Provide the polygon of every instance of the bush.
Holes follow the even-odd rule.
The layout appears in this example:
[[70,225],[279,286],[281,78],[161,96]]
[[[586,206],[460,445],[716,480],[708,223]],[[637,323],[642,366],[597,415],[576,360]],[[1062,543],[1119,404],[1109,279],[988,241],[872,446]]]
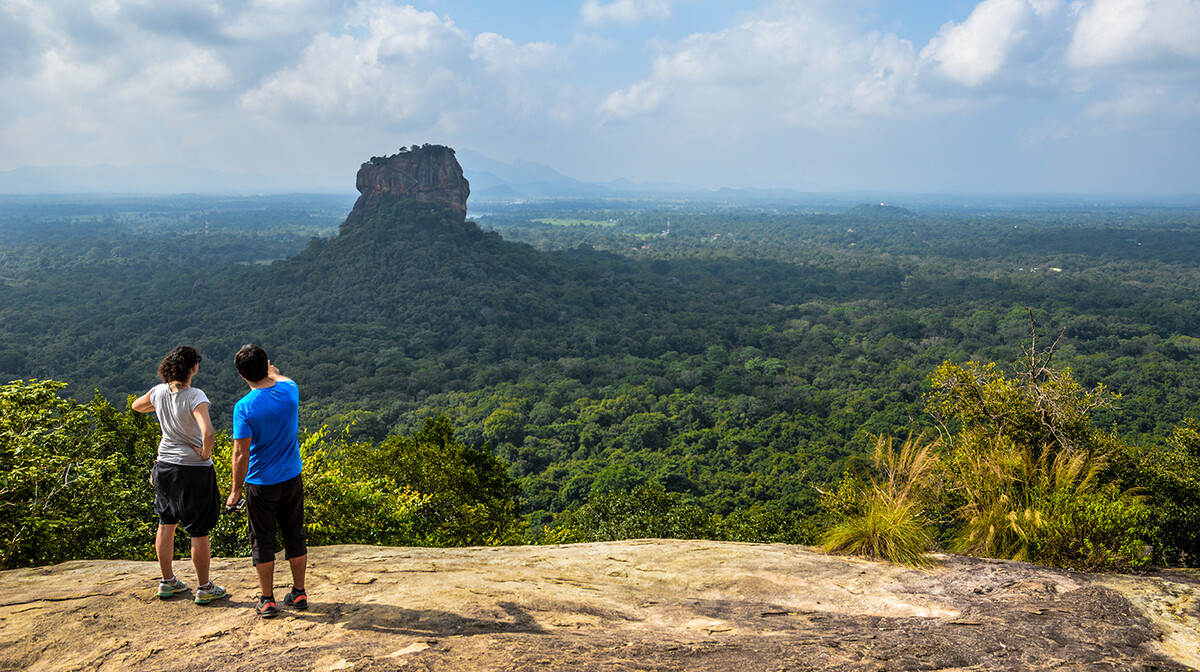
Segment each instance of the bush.
[[66,385],[60,382],[31,380],[0,385],[0,568],[51,564],[77,558],[153,558],[154,517],[153,494],[147,478],[158,441],[157,427],[139,414],[119,412],[99,394],[88,404],[62,399],[56,393]]
[[430,499],[397,482],[392,475],[370,467],[371,444],[345,442],[340,440],[325,441],[323,431],[306,437],[301,447],[305,476],[305,519],[309,543],[316,546],[340,544],[412,545],[418,542],[416,530],[418,526],[417,510]]
[[559,515],[551,526],[543,530],[539,543],[566,543],[621,540],[643,538],[711,539],[715,537],[718,517],[693,504],[681,502],[677,494],[667,492],[660,483],[649,481],[630,491],[593,494],[583,505]]
[[1112,405],[1116,398],[1102,386],[1086,391],[1075,381],[1069,369],[1050,368],[1055,346],[1039,352],[1032,343],[1024,352],[1022,370],[1011,379],[994,365],[969,362],[963,367],[946,361],[933,373],[926,405],[950,438],[946,470],[959,505],[953,512],[962,525],[954,533],[953,548],[961,552],[1091,570],[1126,570],[1146,564],[1143,551],[1148,534],[1148,514],[1137,497],[1120,489],[1115,471],[1109,470],[1110,458],[1120,460],[1132,451],[1111,434],[1091,427],[1091,412]]
[[899,501],[889,498],[882,490],[871,488],[864,493],[862,513],[842,520],[827,531],[822,538],[822,546],[826,551],[884,559],[907,565],[920,566],[933,564],[928,552],[933,542],[933,532],[922,515],[923,511],[919,503],[911,500]]
[[1082,494],[1059,489],[1045,499],[1051,514],[1047,517],[1048,523],[1035,530],[1032,539],[1033,555],[1045,564],[1085,571],[1131,571],[1144,567],[1149,560],[1144,541],[1149,512],[1139,501],[1119,491],[1113,483]]
[[508,474],[508,465],[488,452],[470,447],[454,439],[454,428],[445,416],[424,420],[422,428],[410,437],[392,436],[373,449],[366,443],[342,448],[358,466],[357,478],[379,479],[398,496],[406,500],[401,508],[411,507],[412,533],[415,545],[454,546],[516,544],[523,540],[525,525],[520,516],[519,486]]
[[818,536],[816,528],[810,519],[778,511],[758,509],[733,511],[717,524],[717,534],[719,539],[738,542],[773,543],[812,545],[817,544]]
[[1126,482],[1137,483],[1153,513],[1148,522],[1147,541],[1153,546],[1152,558],[1155,563],[1188,567],[1200,567],[1200,427],[1195,420],[1189,418],[1179,423],[1167,446],[1153,446],[1136,453],[1127,454],[1118,465]]
[[1125,570],[1145,565],[1144,544],[1148,511],[1133,495],[1119,491],[1115,484],[1099,485],[1098,476],[1105,466],[1104,460],[1079,452],[1043,450],[1035,456],[1030,448],[1019,448],[1000,438],[988,446],[978,446],[957,463],[958,487],[966,502],[956,511],[962,522],[954,541],[954,551],[1087,570]]

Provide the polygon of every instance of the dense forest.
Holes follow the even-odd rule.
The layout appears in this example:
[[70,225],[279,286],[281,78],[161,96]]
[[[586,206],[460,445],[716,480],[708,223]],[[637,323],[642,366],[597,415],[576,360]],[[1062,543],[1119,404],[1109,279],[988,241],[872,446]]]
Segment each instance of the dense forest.
[[[473,504],[495,529],[485,538],[439,528],[417,536],[430,541],[491,543],[516,539],[505,521],[520,516],[524,539],[593,539],[635,509],[662,513],[640,531],[811,542],[820,516],[855,508],[830,499],[846,475],[878,473],[877,436],[926,431],[949,436],[970,426],[970,416],[937,412],[939,367],[991,363],[1017,376],[1034,330],[1053,348],[1053,365],[1082,390],[1102,389],[1114,402],[1089,406],[1088,423],[1122,448],[1107,464],[1107,483],[1146,484],[1148,463],[1194,458],[1187,420],[1200,415],[1200,209],[1052,206],[986,210],[947,204],[907,208],[880,204],[832,209],[783,203],[747,205],[714,201],[488,203],[462,223],[437,206],[385,199],[354,226],[342,225],[349,197],[49,201],[30,197],[0,203],[0,380],[60,380],[68,396],[124,408],[128,395],[145,392],[161,355],[178,343],[194,344],[206,358],[196,383],[209,394],[219,429],[244,388],[230,362],[242,342],[259,342],[302,388],[303,422],[313,437],[314,455],[357,455],[350,463],[383,469],[374,454],[425,432],[513,504]],[[1161,475],[1159,490],[1177,489],[1171,507],[1194,497],[1195,482]],[[343,485],[376,471],[339,472]]]

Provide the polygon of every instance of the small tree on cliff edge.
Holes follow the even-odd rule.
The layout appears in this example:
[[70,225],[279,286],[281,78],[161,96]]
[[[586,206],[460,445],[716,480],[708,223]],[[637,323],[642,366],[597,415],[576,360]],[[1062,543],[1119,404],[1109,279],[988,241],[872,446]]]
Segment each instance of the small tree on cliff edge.
[[932,390],[926,397],[927,408],[946,436],[946,465],[958,525],[951,547],[960,552],[1085,569],[1123,569],[1144,565],[1142,554],[1148,512],[1135,496],[1102,479],[1110,457],[1129,450],[1113,433],[1092,428],[1090,417],[1094,410],[1111,405],[1118,398],[1101,385],[1087,391],[1075,381],[1069,368],[1054,369],[1052,363],[1058,340],[1043,350],[1038,350],[1036,324],[1030,311],[1032,341],[1023,349],[1022,370],[1010,378],[993,363],[941,364],[931,377]]

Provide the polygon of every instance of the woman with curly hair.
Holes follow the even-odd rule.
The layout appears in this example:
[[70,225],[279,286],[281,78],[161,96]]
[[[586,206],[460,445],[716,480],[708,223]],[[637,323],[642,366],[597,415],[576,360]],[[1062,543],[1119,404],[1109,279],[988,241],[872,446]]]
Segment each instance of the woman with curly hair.
[[173,573],[175,527],[182,523],[191,538],[191,557],[200,584],[194,596],[195,604],[205,604],[227,596],[227,591],[209,580],[211,549],[209,535],[218,520],[221,500],[211,457],[214,445],[214,431],[209,412],[209,400],[203,391],[190,385],[201,363],[201,355],[191,346],[180,346],[173,349],[159,364],[158,375],[162,382],[132,403],[133,410],[144,413],[156,412],[162,434],[151,478],[156,489],[155,511],[159,518],[155,547],[162,574],[157,595],[164,600],[188,589]]

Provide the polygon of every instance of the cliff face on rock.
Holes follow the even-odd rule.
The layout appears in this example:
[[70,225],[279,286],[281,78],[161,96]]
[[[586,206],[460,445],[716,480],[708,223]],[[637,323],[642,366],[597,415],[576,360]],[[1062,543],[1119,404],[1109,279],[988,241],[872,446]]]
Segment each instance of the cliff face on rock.
[[415,145],[409,149],[402,148],[398,153],[388,157],[375,157],[362,165],[357,174],[356,187],[361,194],[346,222],[352,224],[385,194],[404,199],[441,204],[449,207],[459,219],[465,219],[470,188],[452,149],[444,146],[427,144],[420,147]]
[[[1151,670],[1181,672],[1200,666],[1197,597],[1200,578],[1193,570],[1172,570],[1146,576],[1089,575],[1019,563],[941,555],[941,565],[924,570],[817,553],[804,547],[703,541],[641,540],[580,545],[442,549],[346,546],[310,548],[307,611],[284,610],[278,619],[263,621],[254,615],[256,583],[249,559],[213,559],[214,579],[229,589],[231,598],[200,607],[191,603],[190,591],[164,602],[154,597],[158,566],[153,562],[89,561],[0,572],[0,670],[399,670],[736,670],[740,672],[790,670],[886,671],[927,670]],[[177,561],[177,572],[194,589],[195,577],[186,561]],[[287,581],[286,563],[280,561],[276,580]]]

